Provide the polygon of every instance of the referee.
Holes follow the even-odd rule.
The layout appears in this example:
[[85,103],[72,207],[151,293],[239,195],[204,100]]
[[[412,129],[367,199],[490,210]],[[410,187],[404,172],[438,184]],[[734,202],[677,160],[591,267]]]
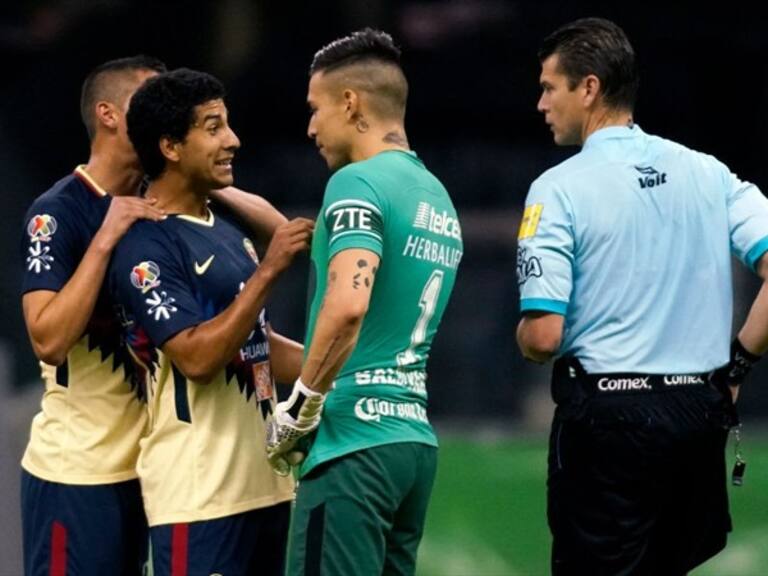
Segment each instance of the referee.
[[[550,441],[548,484],[548,518],[553,537],[552,568],[554,575],[684,574],[722,550],[731,527],[727,498],[724,450],[729,429],[737,422],[733,401],[745,374],[768,346],[768,200],[756,186],[740,180],[715,158],[641,131],[632,116],[639,81],[633,49],[623,31],[612,22],[591,18],[569,23],[546,38],[540,52],[542,93],[538,106],[559,145],[580,145],[581,152],[543,174],[531,185],[519,234],[517,266],[523,316],[516,335],[526,358],[542,363],[556,355],[551,390],[557,406]],[[731,252],[765,280],[744,327],[729,349],[732,309]]]

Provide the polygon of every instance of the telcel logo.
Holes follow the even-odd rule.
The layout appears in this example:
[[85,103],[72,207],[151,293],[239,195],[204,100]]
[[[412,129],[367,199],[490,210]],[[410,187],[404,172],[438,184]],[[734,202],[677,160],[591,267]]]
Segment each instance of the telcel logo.
[[461,240],[461,228],[458,219],[450,215],[445,210],[438,214],[428,202],[420,202],[414,222],[414,227],[424,229],[437,234]]
[[649,383],[649,377],[638,377],[636,378],[619,378],[615,379],[605,378],[601,378],[598,382],[597,386],[600,391],[605,392],[652,389],[651,385]]

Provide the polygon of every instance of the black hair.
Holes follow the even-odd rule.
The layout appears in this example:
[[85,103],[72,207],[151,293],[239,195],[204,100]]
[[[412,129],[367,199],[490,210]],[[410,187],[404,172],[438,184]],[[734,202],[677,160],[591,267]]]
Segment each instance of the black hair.
[[634,51],[625,33],[617,24],[603,18],[584,18],[569,23],[556,30],[544,40],[538,55],[541,63],[555,53],[558,57],[559,67],[569,80],[569,86],[572,90],[586,75],[593,74],[600,79],[603,98],[608,107],[633,111],[639,87],[639,75]]
[[310,76],[319,72],[326,74],[338,72],[343,81],[344,86],[367,92],[372,98],[370,99],[371,111],[383,118],[404,120],[408,91],[408,83],[403,72],[400,62],[401,53],[390,35],[381,31],[366,28],[329,43],[317,52],[310,67]]
[[395,45],[391,36],[387,33],[369,28],[365,28],[333,41],[316,52],[310,67],[310,76],[319,71],[329,72],[345,66],[366,61],[378,61],[393,64],[400,67],[401,50]]
[[81,90],[80,107],[81,118],[86,128],[89,137],[91,141],[96,133],[94,111],[94,105],[101,100],[105,100],[117,103],[122,100],[125,95],[125,88],[115,77],[119,74],[134,74],[141,71],[153,71],[161,74],[167,70],[165,64],[159,59],[144,55],[139,55],[107,61],[92,69],[83,82]]
[[127,117],[128,134],[145,171],[150,180],[157,178],[165,168],[165,158],[160,151],[159,142],[161,138],[166,137],[176,141],[184,141],[195,119],[195,107],[212,100],[221,99],[225,96],[224,86],[219,80],[207,73],[181,68],[148,79],[132,98]]

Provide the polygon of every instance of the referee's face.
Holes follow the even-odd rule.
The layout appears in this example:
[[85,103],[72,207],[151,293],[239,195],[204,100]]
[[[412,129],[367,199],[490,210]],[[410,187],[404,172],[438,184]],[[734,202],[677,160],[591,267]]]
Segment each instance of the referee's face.
[[553,133],[555,143],[562,146],[577,145],[582,144],[582,130],[586,115],[583,103],[581,83],[571,90],[568,77],[560,71],[558,56],[556,53],[543,60],[540,81],[542,92],[536,108],[545,115],[545,121]]

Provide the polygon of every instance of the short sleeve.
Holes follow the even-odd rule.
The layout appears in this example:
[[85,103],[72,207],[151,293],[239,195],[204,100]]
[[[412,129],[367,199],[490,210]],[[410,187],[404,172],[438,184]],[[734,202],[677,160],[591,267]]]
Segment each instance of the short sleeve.
[[110,290],[114,299],[123,309],[128,319],[138,323],[145,331],[155,346],[160,347],[169,339],[185,329],[199,324],[205,320],[204,311],[195,297],[183,266],[179,249],[173,241],[157,233],[158,223],[136,223],[116,248],[110,267]]
[[33,203],[25,218],[21,244],[21,260],[23,268],[22,293],[38,290],[60,291],[74,273],[88,246],[89,239],[86,227],[77,224],[81,221],[82,216],[76,213],[72,204],[64,198],[50,198],[40,197]]
[[517,275],[521,299],[521,312],[538,311],[565,315],[572,290],[574,239],[572,220],[572,211],[564,195],[553,182],[539,179],[533,183],[528,194],[518,236]]
[[732,252],[746,265],[754,270],[757,262],[768,249],[768,200],[755,185],[741,180],[734,174],[728,172],[728,195],[727,204],[730,240]]
[[330,180],[327,186],[322,210],[322,214],[328,233],[328,247],[329,259],[342,250],[353,248],[362,248],[372,251],[381,257],[383,252],[384,212],[382,204],[371,185],[361,176],[350,170],[340,170]]

